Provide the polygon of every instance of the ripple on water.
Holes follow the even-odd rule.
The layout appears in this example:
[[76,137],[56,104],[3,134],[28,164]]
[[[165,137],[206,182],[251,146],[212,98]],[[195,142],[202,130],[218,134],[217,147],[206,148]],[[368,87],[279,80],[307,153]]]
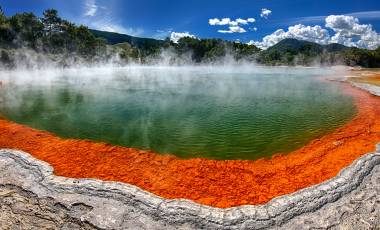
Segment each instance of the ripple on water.
[[[326,133],[343,124],[354,116],[355,110],[351,97],[340,94],[340,84],[319,81],[320,71],[305,69],[301,71],[297,69],[287,69],[286,73],[276,69],[241,73],[212,72],[205,74],[200,72],[183,70],[175,71],[141,69],[137,71],[99,74],[93,78],[67,74],[55,76],[56,80],[52,81],[48,84],[40,84],[38,80],[25,87],[23,82],[17,80],[17,76],[10,76],[0,94],[5,103],[0,104],[0,112],[12,120],[40,129],[51,131],[63,137],[93,139],[119,145],[151,149],[160,153],[170,153],[186,158],[195,156],[219,159],[256,159],[262,157],[268,157],[277,152],[289,152]],[[47,77],[42,73],[40,77]]]

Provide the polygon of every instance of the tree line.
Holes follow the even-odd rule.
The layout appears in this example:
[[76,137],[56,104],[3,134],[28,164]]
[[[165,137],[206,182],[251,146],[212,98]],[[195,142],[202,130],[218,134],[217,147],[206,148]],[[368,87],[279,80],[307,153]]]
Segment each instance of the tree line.
[[316,65],[327,65],[325,66],[336,65],[359,66],[370,68],[380,68],[380,46],[375,50],[369,50],[353,47],[349,47],[339,44],[322,45],[315,43],[306,41],[302,41],[294,39],[284,39],[275,45],[260,53],[257,57],[257,62],[268,65],[301,65],[305,66]]
[[[0,63],[11,65],[15,50],[19,50],[25,48],[30,49],[40,54],[53,58],[58,55],[60,59],[77,57],[90,62],[100,60],[107,62],[112,57],[118,56],[117,62],[123,64],[132,62],[140,64],[149,64],[159,61],[163,58],[168,59],[168,64],[183,63],[217,63],[227,59],[239,62],[256,63],[267,65],[330,65],[341,64],[353,66],[358,65],[365,67],[380,67],[380,48],[373,50],[346,47],[338,44],[332,44],[325,46],[310,42],[300,41],[293,39],[286,39],[271,47],[266,50],[262,50],[253,45],[219,39],[202,39],[187,37],[182,38],[175,44],[169,39],[159,40],[135,37],[102,31],[90,30],[85,26],[72,23],[59,17],[57,10],[53,9],[44,10],[42,17],[38,17],[32,13],[20,13],[7,17],[0,6]],[[125,38],[125,42],[114,44],[114,40],[122,42]]]
[[57,10],[53,9],[48,9],[43,12],[43,17],[39,18],[34,13],[18,13],[8,18],[0,6],[0,47],[2,50],[0,58],[4,62],[10,61],[12,53],[7,51],[16,49],[27,48],[43,54],[58,54],[61,56],[68,56],[73,55],[88,59],[98,56],[103,56],[106,52],[106,41],[100,38],[96,38],[87,27],[82,25],[78,26],[70,22],[59,17]]

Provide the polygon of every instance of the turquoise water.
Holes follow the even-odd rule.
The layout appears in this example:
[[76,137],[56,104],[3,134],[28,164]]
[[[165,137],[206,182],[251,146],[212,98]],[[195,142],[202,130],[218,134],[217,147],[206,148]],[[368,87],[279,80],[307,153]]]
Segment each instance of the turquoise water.
[[298,68],[197,68],[175,68],[132,67],[115,69],[89,69],[58,71],[16,72],[0,72],[0,78],[4,83],[0,91],[0,113],[12,120],[38,129],[50,131],[62,137],[88,139],[119,145],[153,150],[160,153],[170,153],[184,158],[201,157],[217,159],[255,159],[281,152],[285,153],[294,150],[342,125],[353,117],[356,111],[351,97],[342,94],[340,84],[321,80],[322,76],[332,74],[330,70]]

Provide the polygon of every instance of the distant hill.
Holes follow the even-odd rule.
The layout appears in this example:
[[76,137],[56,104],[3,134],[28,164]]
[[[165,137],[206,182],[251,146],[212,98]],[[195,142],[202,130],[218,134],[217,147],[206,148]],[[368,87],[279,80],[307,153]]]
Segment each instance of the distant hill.
[[338,52],[346,50],[350,48],[340,44],[335,43],[326,45],[322,45],[312,42],[289,38],[283,40],[279,42],[273,46],[267,49],[267,52],[271,52],[276,51],[281,53],[285,52],[294,53],[302,53],[306,51],[320,54],[324,51],[331,52]]
[[152,48],[158,47],[164,44],[164,40],[158,40],[150,38],[143,38],[131,36],[129,35],[112,32],[102,31],[90,29],[91,33],[96,37],[105,39],[108,44],[113,45],[120,43],[124,43],[126,42],[130,44],[134,47],[147,49]]
[[[312,42],[293,39],[285,39],[266,50],[262,50],[252,45],[226,40],[209,38],[205,39],[186,37],[181,38],[176,44],[167,39],[163,40],[136,37],[124,34],[89,29],[82,25],[78,26],[59,17],[58,11],[51,9],[46,10],[41,18],[31,13],[18,13],[7,17],[0,8],[0,68],[16,68],[20,62],[24,66],[33,66],[27,57],[22,55],[25,48],[46,57],[58,66],[67,66],[73,63],[96,63],[114,61],[120,64],[132,63],[143,64],[156,64],[163,59],[170,65],[196,64],[200,63],[211,64],[223,64],[231,59],[239,63],[258,63],[264,65],[287,65],[291,66],[298,65],[308,66],[317,65],[338,65],[361,66],[371,68],[380,68],[380,47],[374,50],[344,46],[339,44],[320,45]],[[41,57],[41,63],[35,64],[44,66],[46,62]],[[114,60],[109,58],[116,55],[120,57]]]
[[191,61],[195,63],[212,62],[223,60],[227,53],[232,52],[233,57],[237,60],[243,60],[254,61],[266,65],[301,65],[305,66],[316,65],[341,65],[339,64],[354,66],[359,65],[365,67],[380,67],[380,48],[376,50],[369,50],[350,47],[335,43],[326,45],[322,45],[312,42],[288,38],[281,41],[265,50],[261,50],[254,46],[218,39],[198,39],[187,37],[182,38],[177,43],[149,38],[141,38],[123,34],[94,30],[90,30],[96,37],[103,38],[110,44],[122,50],[121,55],[124,59],[129,60],[149,61],[151,57],[156,58],[158,53],[167,48],[171,49],[173,56],[169,58],[173,63],[178,59],[180,63],[183,57],[188,58],[188,54],[191,54]]
[[309,48],[307,49],[313,50],[318,52],[322,52],[323,50],[322,46],[318,44],[311,42],[288,38],[289,39],[285,39],[270,47],[265,51],[263,51],[268,53],[272,52],[276,52],[274,51],[281,53],[287,52],[294,53],[298,53],[302,51],[307,47]]
[[339,52],[351,49],[350,47],[345,46],[341,44],[335,43],[331,43],[333,44],[330,44],[323,46],[326,51],[331,52]]
[[[276,65],[305,65],[322,64],[329,65],[345,63],[349,62],[350,65],[352,65],[350,61],[347,61],[346,55],[354,49],[352,47],[348,47],[340,44],[335,44],[321,45],[313,42],[294,39],[289,38],[281,41],[266,50],[261,52],[258,58],[258,62],[265,64]],[[365,52],[371,52],[370,50]],[[359,63],[356,60],[355,63]],[[367,64],[363,65],[366,66]]]

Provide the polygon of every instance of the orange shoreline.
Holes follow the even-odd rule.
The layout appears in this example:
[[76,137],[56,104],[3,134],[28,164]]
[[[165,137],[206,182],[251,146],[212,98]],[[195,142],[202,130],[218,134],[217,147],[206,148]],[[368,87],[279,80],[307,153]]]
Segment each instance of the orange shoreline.
[[187,198],[199,203],[216,207],[224,208],[248,204],[260,204],[265,203],[275,197],[289,193],[324,181],[335,176],[340,170],[362,155],[375,150],[375,144],[380,142],[380,98],[345,84],[344,89],[345,93],[353,96],[358,110],[357,114],[352,121],[320,139],[314,140],[305,146],[286,155],[277,155],[270,159],[262,159],[254,161],[244,160],[181,159],[170,155],[160,155],[153,152],[118,146],[86,140],[62,139],[48,132],[33,129],[4,119],[0,119],[0,148],[8,148],[17,149],[30,153],[35,157],[52,165],[56,175],[75,178],[95,178],[104,180],[126,182],[137,186],[155,194],[167,198]]

